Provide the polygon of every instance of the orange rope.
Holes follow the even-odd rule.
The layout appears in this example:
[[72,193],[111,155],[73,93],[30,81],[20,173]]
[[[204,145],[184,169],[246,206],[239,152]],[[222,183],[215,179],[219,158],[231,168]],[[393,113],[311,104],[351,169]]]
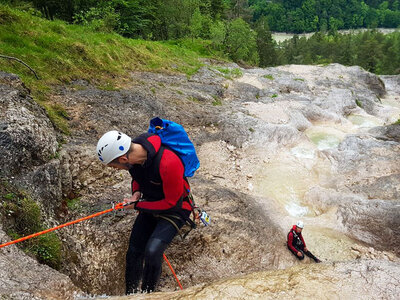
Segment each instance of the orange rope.
[[181,290],[183,290],[183,288],[172,267],[167,258],[165,254],[163,254],[164,259],[167,263],[173,274]]
[[[16,240],[5,243],[0,245],[0,249],[1,248],[14,244],[27,240],[31,238],[36,237],[55,230],[60,229],[67,226],[75,224],[79,222],[93,218],[112,211],[124,208],[124,204],[123,203],[119,203],[114,206],[114,207],[94,214],[75,220],[55,227],[39,232],[20,238]],[[183,288],[172,267],[167,258],[165,254],[163,254],[164,259],[167,263],[173,274],[180,288],[183,289]]]
[[5,243],[0,245],[0,248],[4,247],[21,242],[34,237],[65,227],[88,219],[93,218],[112,211],[114,210],[121,209],[123,208],[123,204],[119,203],[114,207],[85,217],[66,223],[46,230],[39,232],[20,238],[16,240]]

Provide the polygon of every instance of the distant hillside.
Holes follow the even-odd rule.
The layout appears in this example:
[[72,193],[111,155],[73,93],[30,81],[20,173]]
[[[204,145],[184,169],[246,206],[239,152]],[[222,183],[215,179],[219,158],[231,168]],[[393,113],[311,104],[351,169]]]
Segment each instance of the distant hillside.
[[297,33],[319,31],[347,29],[362,28],[374,28],[378,27],[391,28],[397,28],[400,24],[400,4],[399,0],[387,0],[389,1],[378,0],[279,0],[267,1],[263,0],[249,0],[251,7],[254,21],[258,19],[262,16],[266,16],[271,30],[282,32],[290,32]]

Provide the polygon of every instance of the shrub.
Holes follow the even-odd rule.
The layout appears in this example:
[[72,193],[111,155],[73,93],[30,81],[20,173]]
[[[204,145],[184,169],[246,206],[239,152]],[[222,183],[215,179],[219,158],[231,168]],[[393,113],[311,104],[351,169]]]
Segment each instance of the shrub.
[[[0,209],[0,213],[3,217],[2,220],[7,233],[13,240],[41,231],[45,229],[42,220],[40,209],[37,203],[27,195],[16,190],[11,187],[6,183],[2,182],[0,185],[0,199],[2,202]],[[34,256],[38,261],[56,269],[60,269],[62,256],[61,247],[61,241],[54,232],[52,232],[25,241],[17,244],[26,253]]]

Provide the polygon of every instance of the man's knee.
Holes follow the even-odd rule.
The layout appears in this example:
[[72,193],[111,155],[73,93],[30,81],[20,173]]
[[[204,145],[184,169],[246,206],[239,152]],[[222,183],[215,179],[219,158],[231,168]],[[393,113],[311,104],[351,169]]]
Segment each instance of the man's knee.
[[151,263],[156,263],[160,260],[161,260],[163,252],[164,252],[168,245],[163,241],[159,239],[153,238],[151,239],[150,239],[146,246],[145,253],[144,252],[146,262]]

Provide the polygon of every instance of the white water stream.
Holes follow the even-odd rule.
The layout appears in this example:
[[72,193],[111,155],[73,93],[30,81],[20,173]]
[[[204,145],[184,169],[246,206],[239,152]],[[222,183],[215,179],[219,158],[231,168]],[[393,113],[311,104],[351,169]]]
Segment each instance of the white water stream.
[[[349,135],[368,131],[373,127],[391,124],[400,118],[400,103],[399,98],[389,94],[382,100],[379,112],[379,117],[371,115],[360,109],[355,113],[349,115],[339,123],[331,121],[321,122],[316,122],[304,132],[304,136],[298,144],[279,150],[276,154],[264,161],[256,167],[251,185],[253,194],[272,199],[280,205],[289,216],[296,217],[313,216],[314,212],[304,203],[304,198],[307,192],[314,186],[323,186],[333,176],[331,163],[324,153],[324,150],[335,149]],[[293,104],[278,102],[268,104],[249,102],[245,102],[246,109],[261,120],[275,124],[287,123],[289,118],[287,112],[288,106]],[[263,88],[262,82],[258,79],[256,74],[246,74],[237,81],[250,84],[258,88]]]

